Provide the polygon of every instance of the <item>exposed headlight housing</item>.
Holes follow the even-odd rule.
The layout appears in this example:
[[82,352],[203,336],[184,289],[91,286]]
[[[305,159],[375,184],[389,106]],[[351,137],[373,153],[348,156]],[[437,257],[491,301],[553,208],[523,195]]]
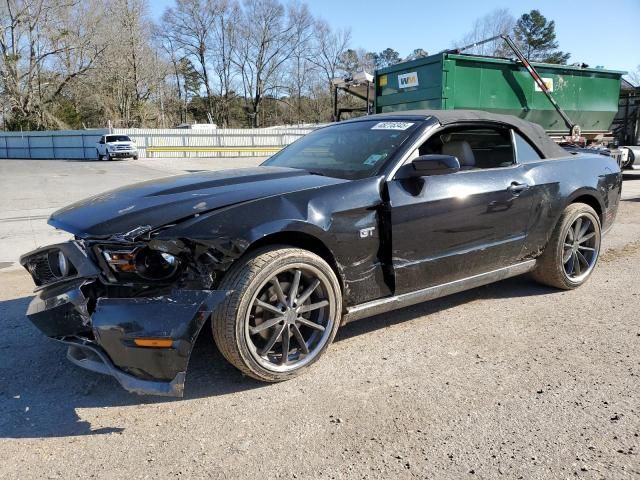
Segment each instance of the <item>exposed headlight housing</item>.
[[180,263],[179,258],[172,254],[147,247],[136,247],[136,248],[125,250],[106,249],[102,251],[103,256],[111,268],[118,273],[134,273],[143,278],[149,280],[165,280],[173,276],[178,270]]
[[135,261],[136,271],[141,277],[152,280],[161,280],[169,278],[178,270],[178,258],[172,254],[155,250],[145,248],[136,253]]
[[69,275],[70,267],[69,262],[66,257],[62,251],[58,251],[57,255],[57,259],[58,273],[59,273],[61,277],[65,277]]
[[74,270],[72,265],[69,260],[61,250],[53,250],[47,254],[47,258],[49,269],[53,276],[57,279],[61,279],[69,276],[72,270]]
[[130,250],[103,250],[102,254],[106,261],[113,270],[117,272],[131,273],[135,272],[135,254],[139,251],[135,248]]

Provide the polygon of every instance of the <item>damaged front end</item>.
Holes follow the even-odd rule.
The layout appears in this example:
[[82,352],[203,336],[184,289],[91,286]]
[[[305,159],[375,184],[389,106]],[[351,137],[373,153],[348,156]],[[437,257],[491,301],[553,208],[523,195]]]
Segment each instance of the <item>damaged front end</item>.
[[143,229],[129,235],[121,235],[102,240],[75,240],[38,249],[22,256],[20,262],[31,274],[36,285],[35,296],[28,307],[27,316],[45,335],[68,345],[68,358],[74,363],[89,370],[113,376],[126,390],[137,393],[182,397],[187,367],[198,334],[213,312],[225,299],[227,292],[214,290],[216,276],[217,260],[205,247],[178,240],[164,241],[155,240],[151,231]]

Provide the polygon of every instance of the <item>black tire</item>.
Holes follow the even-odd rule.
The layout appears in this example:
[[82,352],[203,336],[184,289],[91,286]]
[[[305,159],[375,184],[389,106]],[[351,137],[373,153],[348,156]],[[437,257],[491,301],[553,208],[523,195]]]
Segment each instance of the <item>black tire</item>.
[[138,160],[139,157],[136,155],[131,158],[134,160]]
[[[598,216],[591,206],[581,203],[575,203],[568,206],[562,214],[556,226],[542,255],[538,258],[536,268],[532,273],[534,279],[543,284],[565,290],[575,289],[586,282],[595,268],[599,256],[601,239],[601,224]],[[581,228],[587,228],[587,223],[590,221],[589,232],[584,234],[588,239],[581,243],[575,233],[575,228],[579,219]]]
[[111,155],[107,152],[104,157],[106,161],[111,161],[112,159]]
[[627,160],[623,166],[622,167],[622,168],[627,169],[632,169],[632,165],[633,166],[635,161],[635,157],[634,152],[630,149],[628,149],[628,155]]
[[[232,266],[223,279],[218,289],[231,292],[212,318],[213,337],[222,355],[233,365],[246,375],[265,382],[277,382],[287,380],[301,374],[318,360],[333,340],[339,327],[342,311],[342,302],[340,286],[333,270],[322,258],[306,250],[281,246],[273,246],[257,250],[247,258]],[[259,306],[256,302],[265,303],[270,302],[271,308],[287,309],[287,302],[291,302],[291,308],[276,314]],[[280,365],[276,364],[273,358],[278,345],[271,342],[277,334],[280,345]],[[254,332],[260,325],[277,320],[280,314],[282,320],[258,333]],[[276,306],[274,298],[275,284],[281,295],[275,297],[284,300],[282,293],[288,298]],[[316,281],[320,282],[311,295],[303,300],[304,294]],[[307,326],[315,316],[317,323],[313,329]],[[307,316],[304,324],[296,324],[303,315]],[[260,353],[257,342],[262,342],[262,351],[267,350],[266,354]],[[304,304],[309,308],[308,312],[298,313],[298,309],[305,309]],[[301,331],[309,334],[309,346]],[[286,316],[293,310],[294,319]],[[287,279],[294,277],[287,284],[281,283]],[[314,307],[327,301],[326,306]],[[296,293],[291,299],[294,284]],[[312,340],[318,340],[314,347]],[[301,300],[297,305],[295,299]],[[287,353],[285,358],[285,343]]]

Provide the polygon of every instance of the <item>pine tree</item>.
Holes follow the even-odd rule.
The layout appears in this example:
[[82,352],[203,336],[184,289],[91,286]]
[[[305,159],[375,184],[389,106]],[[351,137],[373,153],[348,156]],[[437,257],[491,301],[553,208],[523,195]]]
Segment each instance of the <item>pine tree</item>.
[[391,48],[387,48],[379,53],[377,59],[377,68],[383,68],[394,65],[401,62],[401,58],[398,52]]
[[555,23],[553,20],[550,21],[536,9],[522,15],[517,22],[514,31],[515,38],[527,58],[531,61],[559,64],[565,64],[569,58],[570,54],[557,50],[559,44],[556,40]]

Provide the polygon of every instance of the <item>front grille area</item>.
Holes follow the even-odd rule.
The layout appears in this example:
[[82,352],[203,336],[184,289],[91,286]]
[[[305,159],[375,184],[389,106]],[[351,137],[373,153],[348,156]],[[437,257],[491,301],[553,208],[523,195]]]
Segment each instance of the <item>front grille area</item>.
[[30,259],[26,266],[28,271],[30,272],[37,286],[45,285],[56,280],[56,277],[51,268],[49,261],[48,255],[44,254]]
[[112,150],[119,151],[127,151],[132,150],[133,147],[126,145],[114,145],[116,146],[111,146]]

